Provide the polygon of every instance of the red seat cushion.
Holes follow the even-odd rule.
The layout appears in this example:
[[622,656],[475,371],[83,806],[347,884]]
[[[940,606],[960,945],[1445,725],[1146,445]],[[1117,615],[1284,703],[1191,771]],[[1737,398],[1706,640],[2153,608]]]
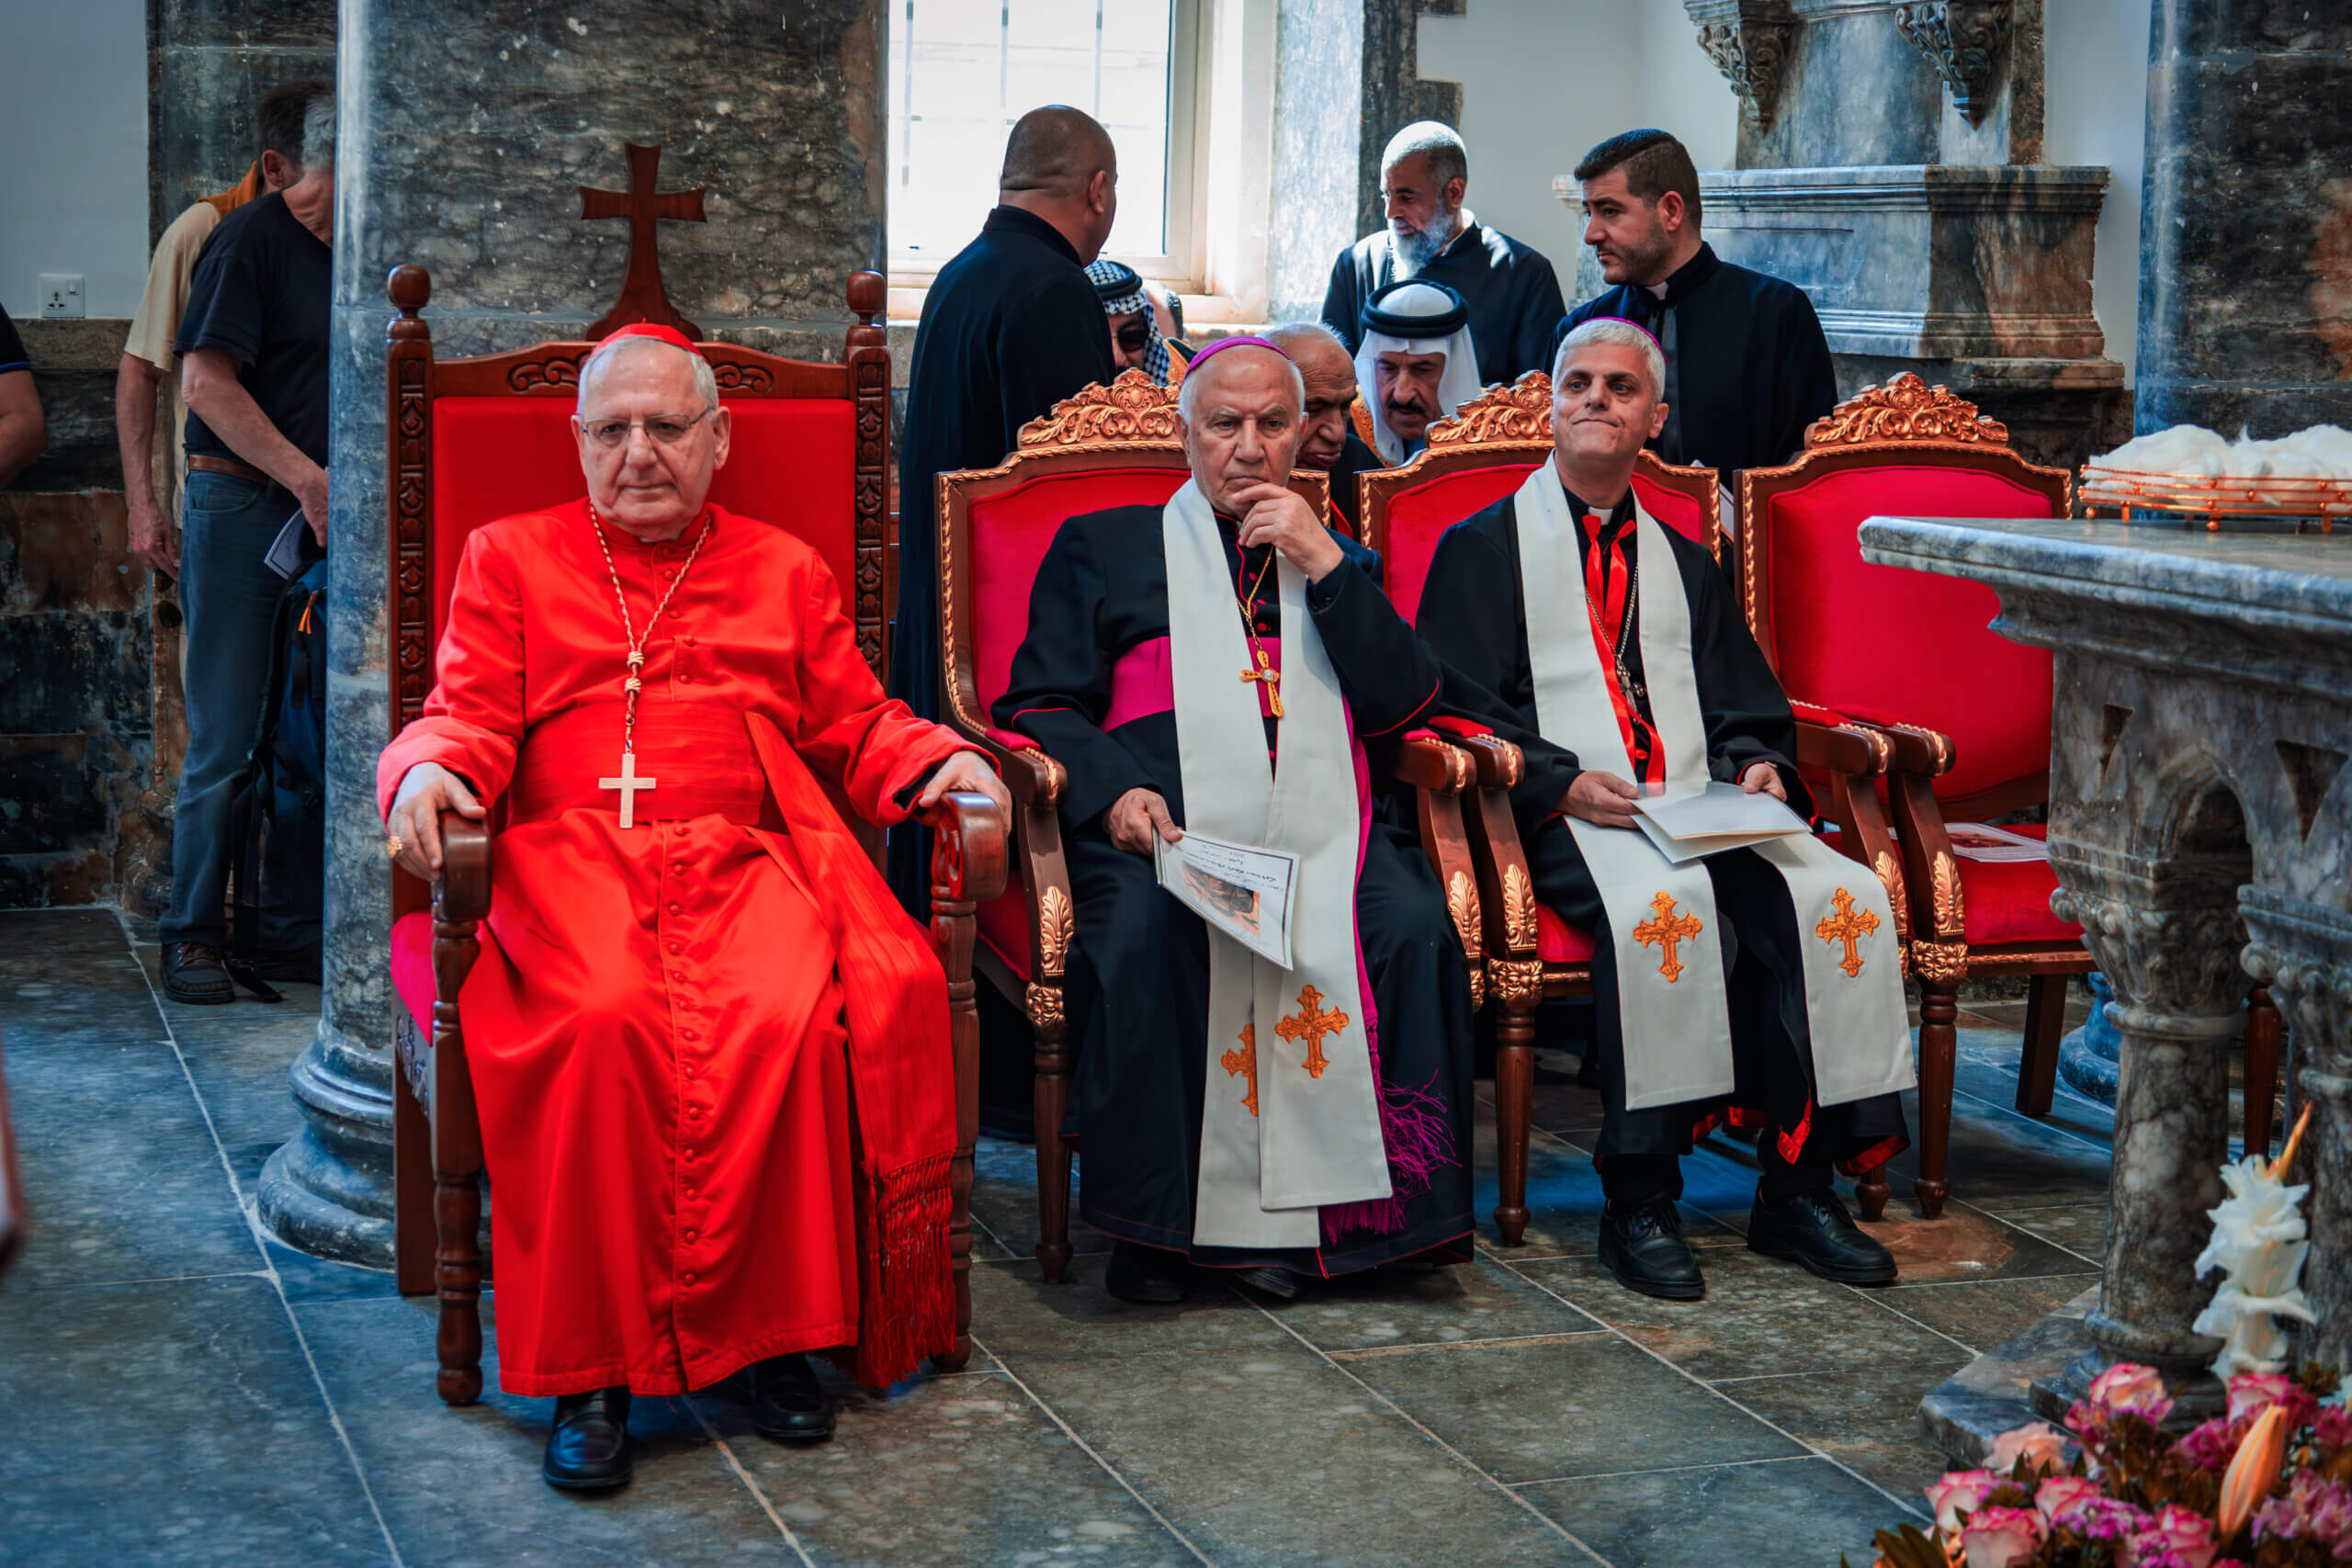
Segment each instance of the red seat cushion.
[[431,915],[420,909],[401,917],[392,925],[390,940],[390,974],[397,996],[425,1039],[431,1039],[431,1018],[435,987],[432,964],[433,935]]
[[1931,517],[2043,517],[2052,514],[2049,498],[2010,477],[1962,468],[1893,466],[1828,472],[1768,502],[1772,655],[1789,695],[1822,705],[1866,721],[1904,721],[1942,731],[1955,741],[1956,766],[1934,782],[1939,799],[1962,799],[2044,772],[2049,766],[2052,680],[2050,652],[2017,644],[1988,628],[1999,607],[1996,592],[1981,583],[1863,561],[1856,535],[1861,522],[1876,513]]
[[1438,541],[1447,529],[1516,491],[1540,459],[1530,459],[1440,476],[1390,495],[1385,512],[1385,536],[1382,542],[1384,585],[1399,613],[1409,623],[1416,618],[1419,602]]
[[[2080,941],[2081,926],[2056,918],[2048,902],[2059,885],[2048,861],[1984,863],[1956,855],[1963,902],[1963,935],[1970,948],[2019,943]],[[2038,840],[2046,839],[2046,828],[2037,825],[2009,824],[2007,830]]]
[[1026,985],[1034,979],[1031,949],[1031,931],[1023,863],[1020,856],[1010,856],[1005,891],[998,897],[976,905],[975,917],[978,938]]
[[1538,905],[1538,955],[1544,964],[1581,965],[1589,963],[1596,948],[1589,931],[1566,923],[1549,906]]

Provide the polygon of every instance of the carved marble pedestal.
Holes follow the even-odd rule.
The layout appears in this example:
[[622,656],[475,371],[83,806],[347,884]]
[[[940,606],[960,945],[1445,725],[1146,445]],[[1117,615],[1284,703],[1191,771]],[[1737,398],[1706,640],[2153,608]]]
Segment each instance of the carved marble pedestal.
[[2319,1107],[2304,1176],[2316,1181],[2306,1284],[2322,1321],[2303,1340],[2304,1355],[2342,1365],[2352,1349],[2352,1238],[2344,1212],[2352,1183],[2352,787],[2344,775],[2352,743],[2352,533],[2309,536],[2243,523],[2218,534],[2164,523],[1872,520],[1860,532],[1866,559],[1986,581],[2002,596],[1997,630],[2054,652],[2056,690],[2049,838],[2061,911],[2086,926],[2086,941],[2111,984],[2121,1049],[2108,1258],[2087,1351],[2042,1393],[2045,1406],[2074,1393],[2114,1360],[2150,1363],[2184,1384],[2181,1420],[2212,1413],[2220,1392],[2204,1369],[2218,1345],[2189,1327],[2214,1283],[2191,1278],[2230,1135],[2227,1052],[2243,1029],[2250,979],[2266,980],[2296,1037],[2302,1091]]

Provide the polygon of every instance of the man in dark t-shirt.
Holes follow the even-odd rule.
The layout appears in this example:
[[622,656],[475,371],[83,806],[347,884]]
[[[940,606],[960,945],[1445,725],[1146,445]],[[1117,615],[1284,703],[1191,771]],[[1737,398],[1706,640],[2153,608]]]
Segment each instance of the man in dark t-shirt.
[[20,337],[5,310],[0,308],[0,489],[8,485],[40,456],[47,444],[45,415],[34,382],[28,358]]
[[[266,700],[274,613],[284,584],[264,559],[277,534],[299,510],[322,547],[327,540],[329,337],[334,191],[334,101],[331,84],[305,80],[275,87],[259,106],[260,159],[280,187],[222,220],[198,260],[175,344],[188,418],[180,586],[188,650],[186,688],[188,741],[175,817],[172,905],[160,925],[166,995],[181,1002],[226,1003],[235,996],[224,958],[230,811],[236,784],[255,740]],[[281,975],[315,975],[320,910],[316,907],[265,909],[260,941]]]

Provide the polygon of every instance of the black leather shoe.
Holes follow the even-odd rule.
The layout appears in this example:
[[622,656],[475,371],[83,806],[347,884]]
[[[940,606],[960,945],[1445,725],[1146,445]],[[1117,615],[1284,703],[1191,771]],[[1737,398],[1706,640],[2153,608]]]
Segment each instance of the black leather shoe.
[[1232,1276],[1236,1282],[1278,1300],[1288,1301],[1297,1297],[1301,1290],[1301,1277],[1291,1269],[1276,1266],[1260,1266],[1236,1270]]
[[1694,1255],[1683,1236],[1679,1213],[1672,1201],[1660,1195],[1622,1212],[1613,1204],[1605,1208],[1600,1225],[1600,1258],[1623,1287],[1655,1298],[1681,1301],[1702,1299],[1705,1292],[1704,1281]]
[[813,1444],[829,1440],[835,1429],[835,1408],[806,1356],[795,1353],[770,1358],[752,1364],[752,1412],[754,1429],[764,1437],[787,1444]]
[[598,1491],[618,1486],[629,1481],[633,1468],[627,1423],[631,1395],[626,1387],[616,1387],[559,1397],[543,1461],[543,1478],[551,1485],[562,1490]]
[[1770,1202],[1759,1190],[1752,1210],[1747,1242],[1750,1251],[1795,1263],[1820,1278],[1855,1285],[1885,1285],[1896,1280],[1897,1264],[1890,1252],[1858,1225],[1833,1191],[1824,1189]]
[[1174,1253],[1125,1241],[1115,1241],[1104,1272],[1104,1286],[1111,1294],[1124,1301],[1142,1304],[1172,1304],[1185,1299],[1189,1266],[1187,1260]]
[[190,942],[165,943],[163,952],[164,991],[170,999],[187,1004],[207,1005],[226,1004],[234,1001],[235,990],[220,948],[214,945]]

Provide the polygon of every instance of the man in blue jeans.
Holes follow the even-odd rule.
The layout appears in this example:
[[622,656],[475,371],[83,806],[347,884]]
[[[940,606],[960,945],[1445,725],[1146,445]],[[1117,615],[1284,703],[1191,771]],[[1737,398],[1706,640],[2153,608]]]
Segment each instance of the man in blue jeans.
[[186,678],[188,742],[175,810],[172,905],[161,924],[165,992],[179,1002],[229,1003],[235,993],[223,956],[232,797],[255,740],[266,701],[275,605],[285,585],[264,561],[272,541],[299,506],[321,545],[327,543],[329,340],[335,103],[328,82],[284,83],[264,97],[257,116],[264,173],[283,175],[281,187],[225,218],[198,258],[177,340],[187,424],[180,589],[189,651]]

